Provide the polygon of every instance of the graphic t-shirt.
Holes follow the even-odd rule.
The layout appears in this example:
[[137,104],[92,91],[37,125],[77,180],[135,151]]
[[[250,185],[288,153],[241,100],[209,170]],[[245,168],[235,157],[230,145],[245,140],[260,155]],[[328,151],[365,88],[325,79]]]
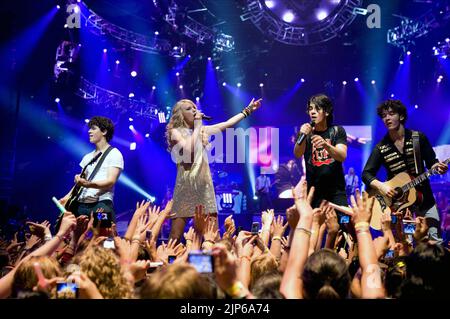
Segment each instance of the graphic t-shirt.
[[[315,148],[311,141],[311,136],[307,136],[305,154],[306,176],[308,187],[315,186],[315,192],[317,195],[321,194],[321,197],[328,197],[328,195],[339,193],[345,193],[345,184],[344,173],[342,163],[332,158],[325,148]],[[339,126],[327,128],[324,132],[314,131],[312,135],[318,135],[333,146],[340,144],[347,145],[347,136],[343,127]]]

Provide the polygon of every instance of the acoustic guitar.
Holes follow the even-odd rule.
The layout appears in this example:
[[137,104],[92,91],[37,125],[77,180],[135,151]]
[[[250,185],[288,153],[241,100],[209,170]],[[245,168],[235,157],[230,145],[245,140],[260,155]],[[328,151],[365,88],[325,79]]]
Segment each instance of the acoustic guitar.
[[[437,174],[437,169],[431,169],[414,178],[411,177],[408,173],[404,172],[397,174],[391,179],[385,182],[384,184],[389,186],[397,192],[397,195],[393,198],[383,195],[372,189],[368,192],[370,197],[375,197],[370,224],[372,228],[379,230],[381,229],[381,214],[384,212],[398,212],[414,204],[418,199],[419,203],[422,199],[422,194],[415,189],[415,187],[426,180],[431,176]],[[450,158],[447,158],[443,163],[448,165]]]

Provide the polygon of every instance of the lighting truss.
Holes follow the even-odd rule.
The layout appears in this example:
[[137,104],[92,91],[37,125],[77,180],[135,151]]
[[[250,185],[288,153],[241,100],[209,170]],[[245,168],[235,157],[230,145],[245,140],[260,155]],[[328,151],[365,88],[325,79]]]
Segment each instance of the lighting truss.
[[325,42],[337,36],[344,28],[352,23],[357,14],[354,10],[362,5],[362,0],[343,0],[337,9],[331,14],[324,19],[311,24],[302,26],[289,23],[272,14],[269,8],[264,4],[264,0],[248,0],[244,10],[244,14],[240,16],[242,21],[250,20],[262,33],[280,42],[292,45],[305,46]]
[[443,0],[436,3],[432,8],[416,19],[412,19],[402,16],[397,16],[401,18],[401,24],[394,28],[388,30],[387,35],[387,42],[395,46],[403,48],[405,50],[410,46],[415,44],[414,40],[425,35],[434,29],[444,26],[450,19],[450,0]]
[[134,116],[135,116],[153,119],[157,119],[158,109],[156,105],[150,103],[129,98],[117,93],[101,87],[93,83],[82,77],[81,78],[80,85],[76,93],[77,95],[86,100],[88,104],[102,107],[105,109],[113,110],[119,114],[123,114],[132,112]]
[[198,22],[189,16],[186,16],[182,29],[177,23],[177,14],[179,14],[179,6],[174,1],[170,7],[169,6],[168,13],[164,16],[164,20],[172,26],[176,30],[180,30],[181,34],[193,39],[198,43],[204,44],[209,43],[214,43],[214,50],[219,51],[223,51],[228,52],[234,50],[234,40],[232,36],[216,31],[211,28],[204,25]]
[[433,47],[433,55],[437,56],[438,57],[446,59],[446,58],[450,57],[450,41],[447,41],[448,39],[444,40],[446,41],[441,42],[438,43],[437,46]]
[[[153,35],[149,36],[131,31],[109,22],[98,15],[86,6],[86,4],[82,3],[88,10],[90,14],[86,15],[82,10],[80,10],[82,18],[85,22],[85,27],[92,33],[98,36],[109,36],[119,41],[119,43],[127,44],[130,49],[147,53],[156,54],[170,55],[174,47],[169,40],[163,39]],[[180,47],[183,45],[179,44],[176,46]],[[182,55],[183,57],[185,54],[185,50]]]

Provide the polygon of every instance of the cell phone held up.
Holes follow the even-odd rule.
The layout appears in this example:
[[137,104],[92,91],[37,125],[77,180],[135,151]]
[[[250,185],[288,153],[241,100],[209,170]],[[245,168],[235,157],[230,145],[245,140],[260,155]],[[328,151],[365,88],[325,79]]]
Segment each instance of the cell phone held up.
[[251,230],[251,234],[254,235],[258,235],[259,233],[260,226],[259,222],[253,222],[252,225]]
[[194,266],[199,273],[213,273],[214,271],[214,264],[213,257],[210,252],[198,251],[191,251],[188,256],[188,263],[189,263]]
[[58,282],[56,285],[56,298],[59,299],[77,299],[78,297],[78,293],[79,289],[77,285],[78,284],[66,282]]

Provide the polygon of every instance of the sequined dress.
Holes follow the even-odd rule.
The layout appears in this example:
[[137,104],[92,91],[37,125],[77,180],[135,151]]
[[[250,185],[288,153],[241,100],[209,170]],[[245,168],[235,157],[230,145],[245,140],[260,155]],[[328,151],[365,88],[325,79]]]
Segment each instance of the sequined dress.
[[[199,205],[203,205],[206,213],[217,213],[217,208],[215,198],[215,194],[210,171],[208,159],[205,152],[200,151],[195,152],[193,164],[191,165],[184,165],[181,163],[177,163],[177,171],[176,184],[174,190],[172,211],[175,215],[174,218],[181,217],[193,217],[195,211],[195,207]],[[187,129],[182,131],[182,135],[185,136],[192,134],[192,130]]]

